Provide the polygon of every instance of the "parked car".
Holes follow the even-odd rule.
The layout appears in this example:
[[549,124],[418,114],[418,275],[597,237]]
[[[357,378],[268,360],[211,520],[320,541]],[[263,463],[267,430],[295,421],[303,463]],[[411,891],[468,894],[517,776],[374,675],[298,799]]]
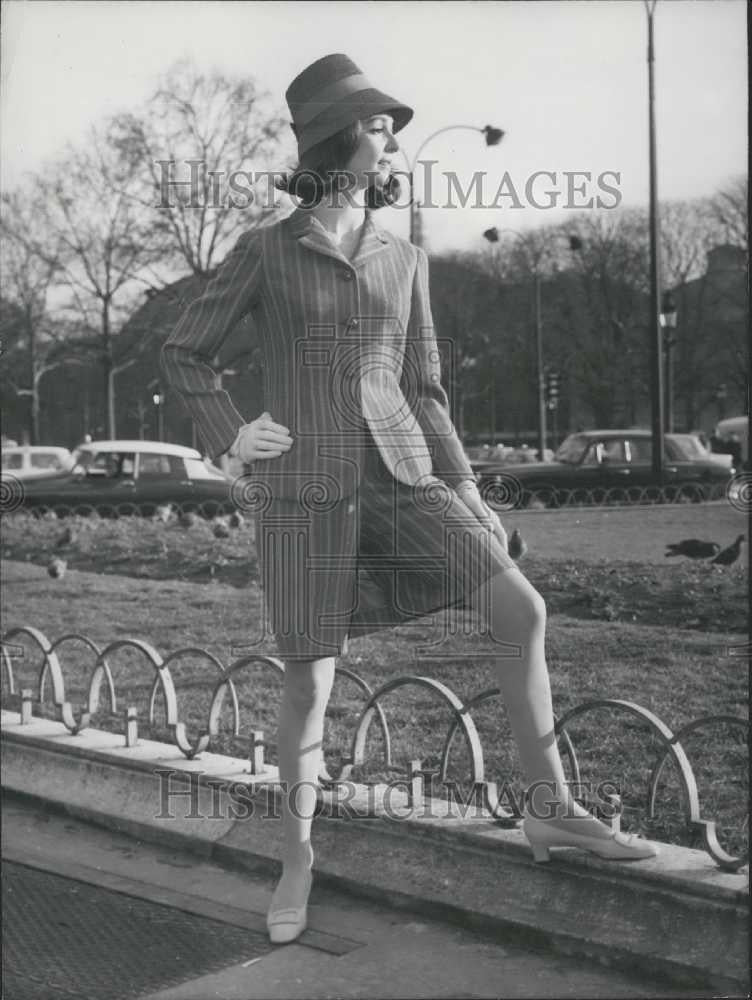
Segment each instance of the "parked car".
[[[478,471],[487,466],[495,466],[501,463],[530,463],[538,461],[538,449],[524,443],[518,447],[497,444],[494,448],[488,445],[465,445],[464,451],[473,468]],[[544,452],[544,462],[550,462],[554,460],[554,451],[547,447]]]
[[715,453],[711,451],[697,433],[671,433],[670,438],[676,442],[689,458],[714,462],[729,469],[733,466],[733,456],[729,453]]
[[70,450],[64,447],[33,445],[14,445],[3,447],[0,453],[0,470],[4,473],[10,473],[18,479],[24,481],[32,478],[49,476],[70,469],[72,462],[72,458]]
[[122,514],[153,514],[158,506],[172,502],[184,511],[194,511],[208,517],[235,509],[230,493],[232,479],[193,448],[159,442],[134,440],[111,440],[83,443],[72,453],[70,469],[47,477],[23,482],[21,507],[39,511],[55,509],[62,513],[70,512],[86,514],[94,510],[103,516]]
[[715,428],[712,438],[713,452],[718,453],[727,452],[731,454],[733,464],[739,466],[750,467],[749,430],[749,418],[745,416],[738,416],[719,421]]
[[681,443],[682,435],[666,434],[664,438],[665,456],[663,489],[654,480],[652,466],[652,438],[650,430],[628,430],[611,429],[579,432],[568,436],[556,452],[553,462],[491,465],[484,461],[475,469],[480,490],[491,505],[506,506],[550,507],[586,503],[658,501],[695,502],[724,495],[725,486],[735,473],[733,466],[723,465],[712,458],[693,457]]

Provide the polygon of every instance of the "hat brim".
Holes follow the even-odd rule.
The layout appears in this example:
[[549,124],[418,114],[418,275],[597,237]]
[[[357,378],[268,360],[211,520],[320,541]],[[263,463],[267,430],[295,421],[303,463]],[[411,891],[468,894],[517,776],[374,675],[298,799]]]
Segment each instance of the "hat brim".
[[329,104],[301,130],[298,136],[298,151],[301,156],[310,149],[357,121],[379,114],[389,114],[393,119],[393,133],[397,133],[407,125],[413,117],[414,112],[412,108],[374,88],[356,92],[334,104]]

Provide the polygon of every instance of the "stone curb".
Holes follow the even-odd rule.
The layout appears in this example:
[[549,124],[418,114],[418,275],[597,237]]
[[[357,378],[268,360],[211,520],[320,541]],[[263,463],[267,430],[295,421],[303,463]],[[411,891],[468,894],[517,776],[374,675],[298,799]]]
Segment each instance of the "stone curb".
[[[366,896],[454,921],[528,945],[549,947],[566,954],[590,957],[602,964],[632,970],[639,963],[641,971],[673,983],[707,986],[718,993],[748,994],[748,894],[746,874],[721,872],[705,852],[664,845],[658,858],[628,863],[607,862],[575,849],[554,851],[549,865],[535,864],[521,830],[504,828],[483,813],[447,816],[444,801],[428,800],[436,814],[432,819],[419,804],[410,814],[405,795],[393,795],[395,810],[405,818],[388,817],[381,804],[365,819],[368,788],[352,784],[349,806],[357,818],[327,816],[330,795],[321,795],[324,811],[314,822],[315,871],[319,880]],[[209,753],[189,761],[172,745],[141,739],[136,747],[125,748],[123,736],[89,728],[73,736],[61,723],[37,718],[21,726],[19,713],[2,711],[2,787],[38,799],[91,821],[150,841],[171,844],[226,865],[258,870],[278,867],[281,836],[275,820],[275,768],[259,776],[249,774],[248,761]]]

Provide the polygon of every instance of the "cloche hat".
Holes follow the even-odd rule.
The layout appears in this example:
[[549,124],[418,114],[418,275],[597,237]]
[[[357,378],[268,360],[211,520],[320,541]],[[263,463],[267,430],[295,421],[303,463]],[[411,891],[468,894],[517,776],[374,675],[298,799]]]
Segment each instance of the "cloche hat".
[[374,86],[350,58],[343,54],[332,54],[323,57],[310,65],[295,78],[286,91],[286,98],[293,121],[291,125],[298,141],[298,152],[301,157],[307,150],[357,121],[381,113],[389,114],[394,120],[393,133],[400,131],[413,118],[413,109],[389,96]]

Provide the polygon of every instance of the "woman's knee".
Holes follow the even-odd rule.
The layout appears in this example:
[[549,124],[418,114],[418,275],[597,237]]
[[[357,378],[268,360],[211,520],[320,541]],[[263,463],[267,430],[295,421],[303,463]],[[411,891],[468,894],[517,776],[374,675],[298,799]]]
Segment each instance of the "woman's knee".
[[284,682],[286,695],[298,708],[306,711],[325,705],[330,695],[334,677],[335,658],[323,658],[286,664]]
[[546,604],[544,598],[521,573],[508,571],[494,578],[491,596],[491,631],[494,639],[511,641],[535,634],[541,634],[545,631],[547,616]]

